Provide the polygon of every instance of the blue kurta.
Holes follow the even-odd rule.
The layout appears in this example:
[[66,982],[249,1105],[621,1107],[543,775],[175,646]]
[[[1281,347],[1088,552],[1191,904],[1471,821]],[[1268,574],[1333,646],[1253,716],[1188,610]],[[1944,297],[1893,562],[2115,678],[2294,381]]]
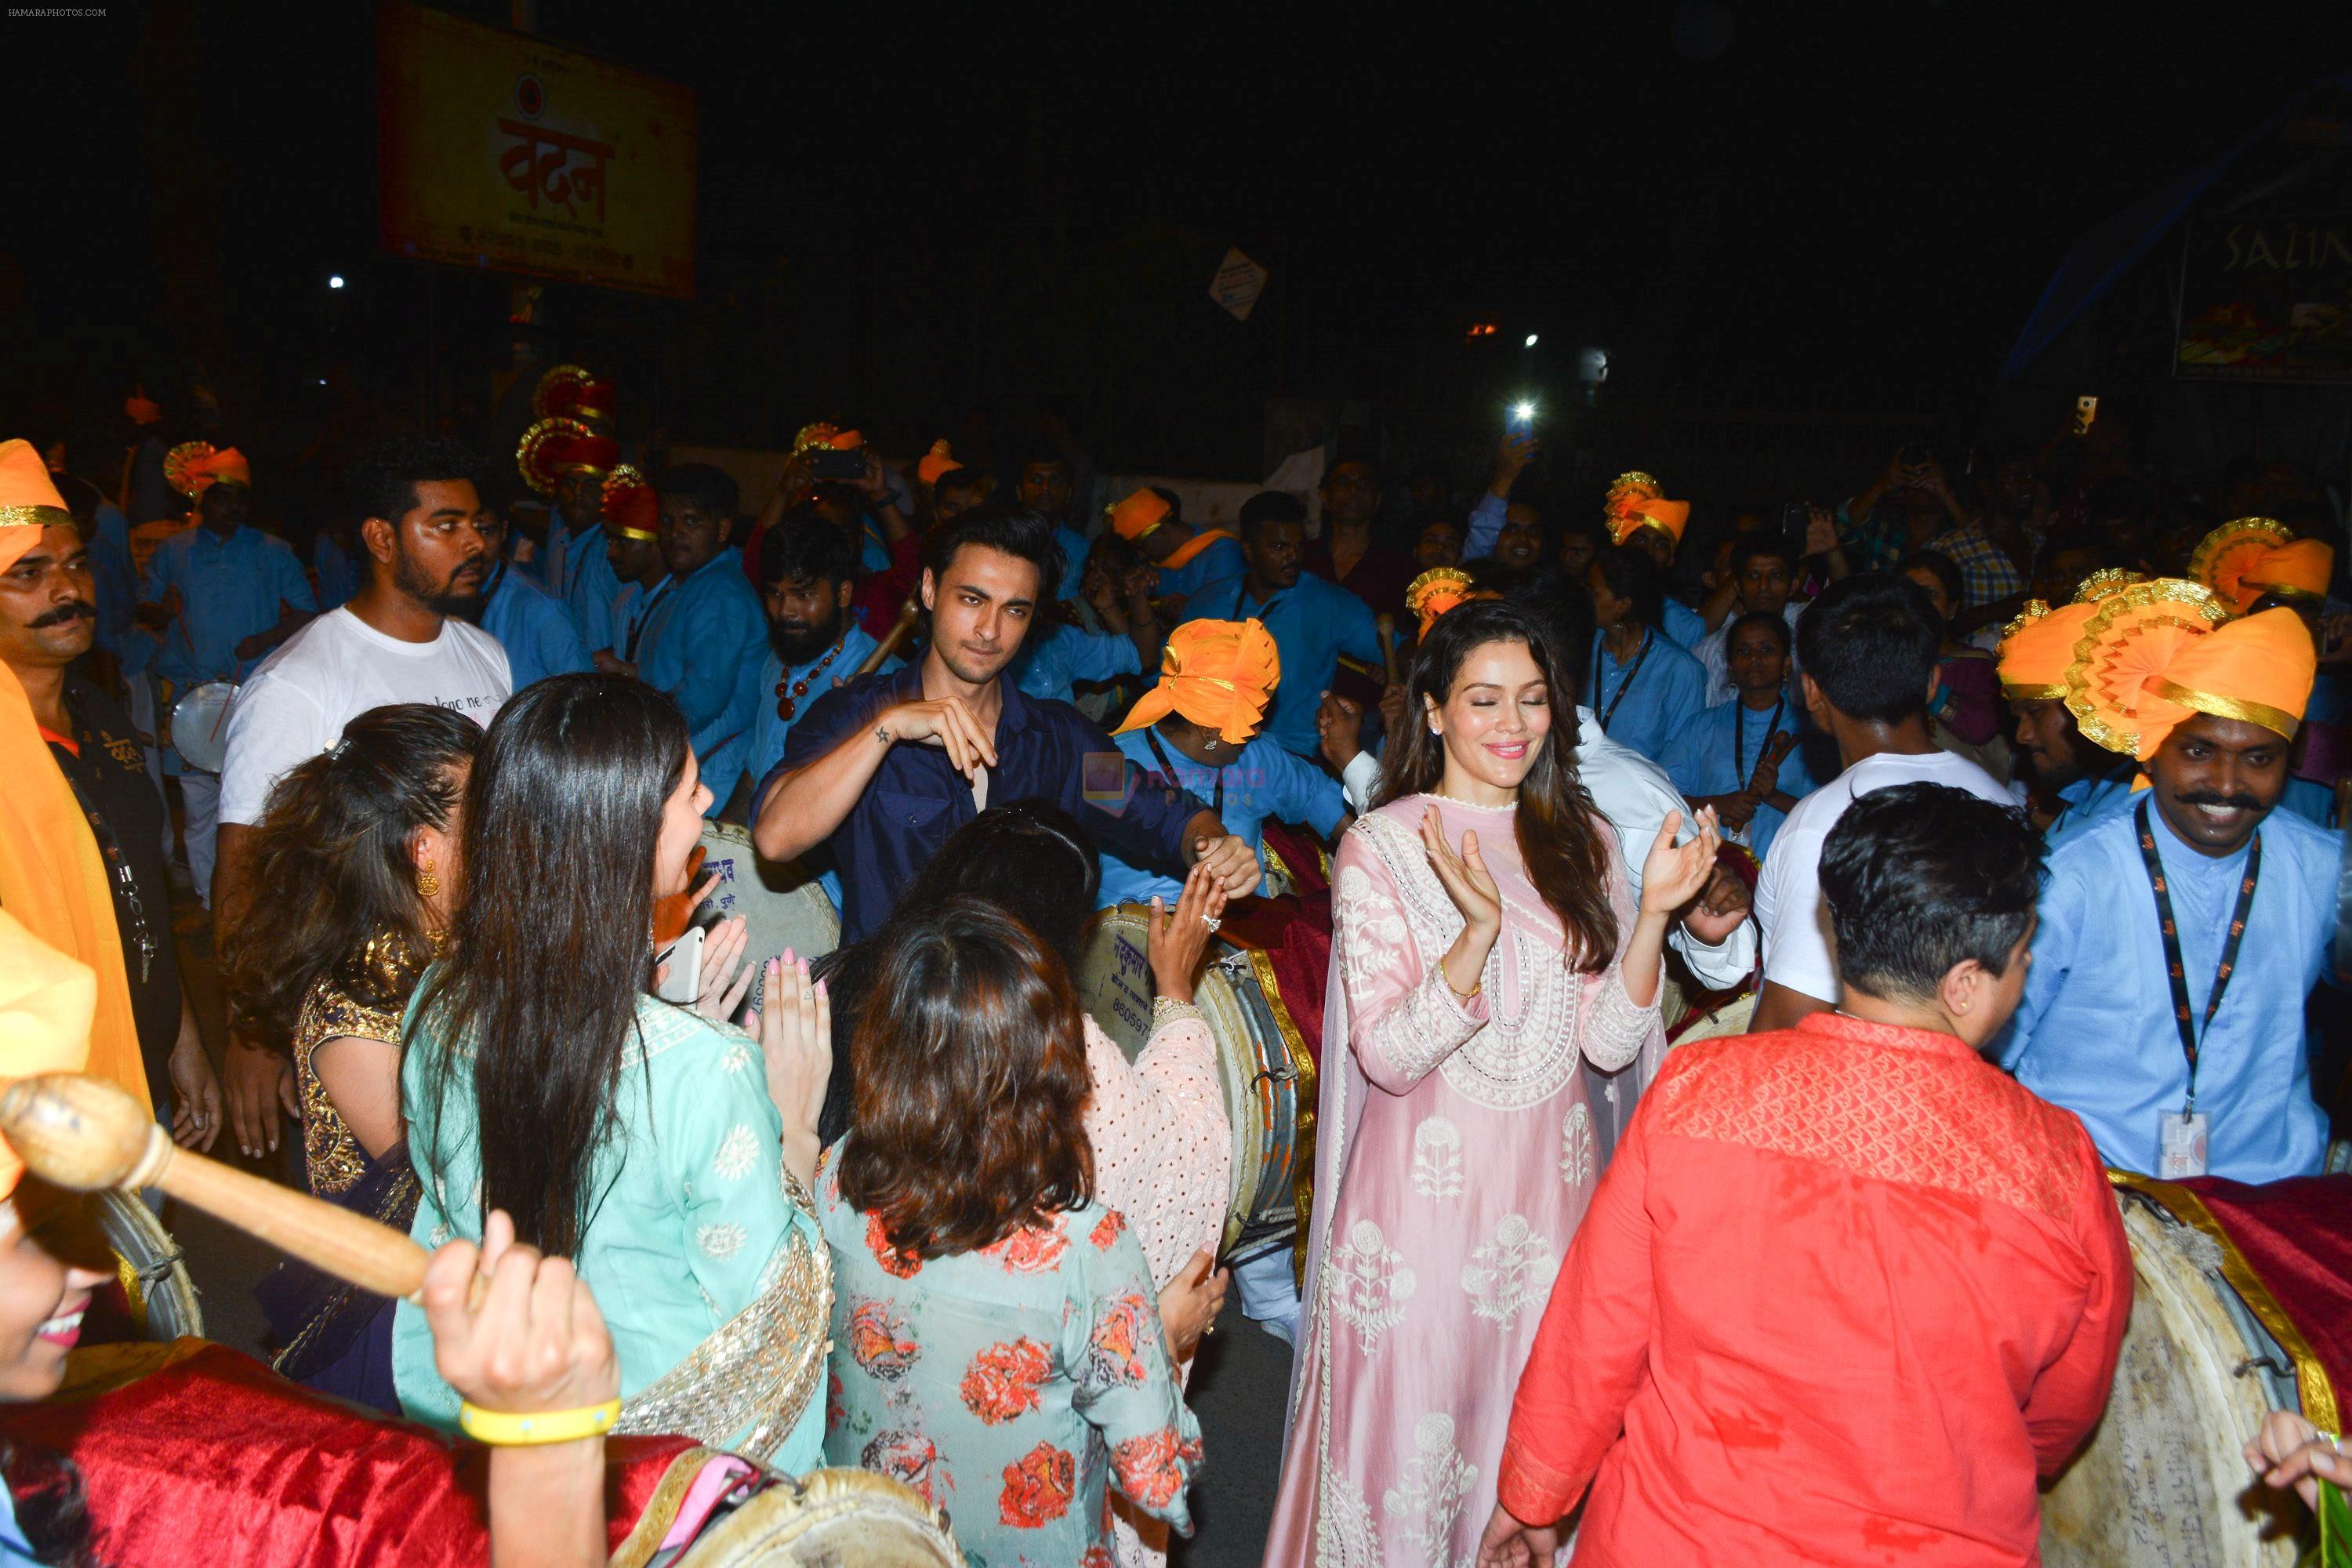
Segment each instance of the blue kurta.
[[165,540],[150,561],[141,595],[142,601],[160,604],[171,588],[180,590],[184,608],[162,634],[136,633],[158,644],[152,668],[182,688],[212,680],[246,679],[268,654],[240,659],[235,647],[246,637],[271,630],[279,623],[283,605],[306,613],[317,609],[308,578],[293,551],[284,542],[247,524],[224,540],[201,524]]
[[2132,790],[2133,773],[2126,772],[2118,777],[2107,779],[2079,779],[2056,791],[2065,808],[2044,833],[2045,843],[2051,854],[2095,824],[2113,815],[2130,811],[2138,797]]
[[[1181,568],[1159,567],[1158,595],[1163,597],[1174,595],[1191,597],[1211,584],[1228,577],[1237,581],[1245,574],[1247,563],[1239,542],[1232,538],[1221,539],[1202,550]],[[1184,619],[1201,618],[1212,612],[1187,605]]]
[[[790,1200],[782,1180],[780,1115],[770,1099],[758,1046],[741,1031],[645,995],[636,1003],[636,1037],[625,1049],[612,1100],[613,1132],[593,1159],[587,1224],[573,1258],[580,1279],[593,1290],[612,1336],[624,1398],[632,1397],[672,1370],[709,1336],[761,1298],[768,1270],[796,1237],[823,1255],[825,1244],[814,1215]],[[414,1005],[403,1026],[402,1100],[408,1115],[409,1152],[423,1190],[410,1234],[429,1249],[459,1237],[478,1242],[482,1233],[480,1118],[469,1071],[458,1070],[437,1110],[431,1087],[448,1043],[417,1024]],[[393,1371],[402,1405],[408,1416],[449,1432],[457,1428],[459,1396],[439,1375],[423,1309],[404,1300],[395,1308]],[[822,1463],[825,1401],[818,1390],[770,1463],[796,1475]]]
[[120,649],[132,624],[132,614],[138,596],[138,582],[130,556],[128,519],[113,503],[101,500],[96,509],[94,526],[86,544],[95,582],[96,645],[111,652]]
[[545,590],[519,573],[510,563],[501,563],[493,580],[480,625],[506,648],[514,692],[549,676],[591,670],[593,663],[562,605]]
[[1666,634],[1686,651],[1696,650],[1708,634],[1704,619],[1696,611],[1673,596],[1667,596],[1663,603],[1662,625]]
[[1081,681],[1102,683],[1141,672],[1139,655],[1131,638],[1124,634],[1093,630],[1061,621],[1033,633],[1010,667],[1017,685],[1027,696],[1073,701],[1075,683]]
[[[1244,839],[1263,863],[1262,824],[1266,820],[1306,824],[1323,838],[1333,837],[1347,809],[1339,782],[1260,735],[1248,742],[1224,768],[1212,767],[1191,759],[1163,739],[1159,742],[1176,775],[1171,782],[1204,804],[1215,803],[1223,782],[1222,819],[1228,831]],[[1171,906],[1183,889],[1181,881],[1162,872],[1137,868],[1106,849],[1101,855],[1100,907],[1163,896]],[[1166,776],[1143,730],[1115,735],[1115,744],[1146,775]]]
[[1322,693],[1330,687],[1341,653],[1376,667],[1384,661],[1372,611],[1358,595],[1327,579],[1303,573],[1297,583],[1261,604],[1250,596],[1244,578],[1238,575],[1208,583],[1187,603],[1185,619],[1260,620],[1277,644],[1281,675],[1260,733],[1297,754],[1312,758],[1319,752],[1315,719]]
[[[1678,790],[1690,798],[1737,793],[1747,786],[1772,733],[1801,734],[1801,710],[1793,704],[1782,704],[1776,723],[1774,709],[1746,710],[1737,701],[1706,710],[1667,741],[1665,756],[1660,759]],[[1727,829],[1727,837],[1749,845],[1760,863],[1787,814],[1783,809],[1760,802],[1745,830]],[[1774,779],[1778,789],[1799,800],[1819,785],[1805,762],[1802,745],[1795,745],[1784,758]],[[1639,691],[1627,703],[1640,700]]]
[[363,584],[362,566],[348,554],[331,533],[323,530],[313,540],[311,561],[319,608],[321,614],[340,606],[354,596]]
[[1706,672],[1697,659],[1670,637],[1652,628],[1645,633],[1646,654],[1641,649],[1622,666],[1607,650],[1603,636],[1597,633],[1588,666],[1586,705],[1602,717],[1605,733],[1662,765],[1668,747],[1676,736],[1696,723],[1706,708]]
[[744,769],[754,714],[751,692],[739,679],[744,665],[758,667],[767,649],[766,619],[758,595],[743,574],[740,554],[724,549],[673,587],[647,612],[636,655],[639,678],[671,695],[685,715],[702,772],[712,780],[712,816],[725,805],[721,783],[730,791]]
[[[2158,1163],[2159,1116],[2181,1110],[2190,1079],[2176,1026],[2156,910],[2138,845],[2136,811],[2095,821],[2051,857],[2024,997],[2004,1040],[2001,1060],[2028,1089],[2079,1114],[2108,1163],[2147,1173]],[[2260,827],[2263,855],[2257,891],[2223,1005],[2200,1037],[2195,1103],[2210,1118],[2210,1173],[2256,1184],[2318,1172],[2326,1146],[2326,1119],[2312,1095],[2304,1002],[2321,974],[2333,934],[2341,837],[2277,810]],[[2149,817],[2172,900],[2193,1019],[2200,1025],[2248,854],[2211,858],[2179,841],[2151,801]]]
[[614,607],[621,595],[623,587],[608,559],[604,531],[599,526],[583,531],[572,541],[561,598],[584,648],[591,654],[614,648],[621,640]]

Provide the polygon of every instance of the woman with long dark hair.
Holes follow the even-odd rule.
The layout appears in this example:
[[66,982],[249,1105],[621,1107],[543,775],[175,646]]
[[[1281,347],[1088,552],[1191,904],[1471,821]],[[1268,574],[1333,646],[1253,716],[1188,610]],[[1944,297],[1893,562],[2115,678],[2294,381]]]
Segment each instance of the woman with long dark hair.
[[1335,865],[1333,961],[1328,998],[1305,1338],[1294,1377],[1289,1438],[1266,1561],[1412,1564],[1469,1561],[1490,1501],[1512,1396],[1552,1279],[1597,1181],[1599,1160],[1580,1062],[1623,1068],[1657,1041],[1662,947],[1672,911],[1701,891],[1718,842],[1709,813],[1690,843],[1676,848],[1674,813],[1646,851],[1637,906],[1616,841],[1577,778],[1575,709],[1540,622],[1517,605],[1481,600],[1448,611],[1423,638],[1408,681],[1410,720],[1391,738],[1377,806],[1345,835]]
[[1201,1458],[1199,1430],[1178,1389],[1155,1310],[1150,1264],[1123,1215],[1101,1202],[1082,1111],[1091,1088],[1081,1010],[1067,971],[1051,949],[996,906],[967,898],[897,922],[851,1049],[856,1070],[853,1132],[826,1154],[817,1198],[837,1271],[832,1363],[839,1405],[824,1444],[829,1460],[891,1474],[952,1510],[959,1543],[976,1561],[1102,1565],[1110,1560],[1106,1480],[1144,1512],[1189,1529],[1186,1489]]
[[[667,697],[629,678],[575,673],[534,684],[499,710],[476,764],[463,835],[467,882],[446,960],[428,972],[404,1025],[403,1092],[412,1155],[424,1187],[412,1233],[427,1245],[479,1237],[487,1211],[507,1210],[522,1242],[572,1259],[606,1310],[628,1405],[614,1430],[681,1432],[793,1472],[818,1463],[823,1355],[831,1274],[807,1197],[830,1052],[806,967],[769,964],[758,1037],[656,998],[650,934],[654,901],[683,893],[708,799],[679,711]],[[436,1373],[423,1314],[403,1302],[394,1329],[394,1373],[405,1412],[444,1428],[457,1426],[457,1395]]]
[[[400,704],[368,710],[349,721],[336,745],[293,768],[274,785],[247,850],[257,887],[268,889],[270,915],[228,927],[223,955],[229,997],[245,1028],[290,1053],[300,1106],[302,1173],[311,1194],[403,1230],[413,1222],[418,1196],[400,1110],[400,1021],[419,977],[436,952],[457,901],[463,795],[483,731],[468,718],[428,704]],[[397,1415],[391,1369],[392,1303],[290,1258],[266,1276],[256,1292],[279,1348],[272,1365],[293,1380]]]

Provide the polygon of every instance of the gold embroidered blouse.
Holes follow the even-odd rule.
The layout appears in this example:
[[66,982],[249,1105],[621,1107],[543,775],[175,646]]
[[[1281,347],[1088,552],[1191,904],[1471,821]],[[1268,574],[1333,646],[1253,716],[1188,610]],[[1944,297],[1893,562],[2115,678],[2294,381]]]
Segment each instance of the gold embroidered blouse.
[[346,1192],[365,1175],[371,1162],[325,1090],[313,1066],[313,1053],[320,1045],[339,1037],[359,1037],[399,1044],[401,1011],[373,1008],[356,1003],[329,981],[321,980],[313,985],[299,1016],[292,1048],[301,1117],[309,1184],[314,1195],[331,1196]]

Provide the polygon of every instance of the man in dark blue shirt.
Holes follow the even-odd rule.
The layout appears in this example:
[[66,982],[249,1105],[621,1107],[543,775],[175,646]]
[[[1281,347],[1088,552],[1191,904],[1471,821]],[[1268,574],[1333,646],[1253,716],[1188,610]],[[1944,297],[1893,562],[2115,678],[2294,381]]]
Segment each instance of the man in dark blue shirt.
[[992,803],[1039,797],[1062,806],[1129,862],[1181,872],[1195,860],[1207,860],[1232,897],[1251,892],[1261,872],[1251,848],[1187,793],[1153,790],[1100,728],[1065,702],[1026,697],[1003,674],[1031,631],[1045,590],[1060,579],[1060,549],[1049,522],[1032,513],[984,508],[965,515],[935,544],[921,582],[922,602],[930,612],[930,645],[919,663],[899,672],[862,677],[825,694],[791,730],[782,761],[760,782],[753,839],[763,856],[789,860],[826,844],[843,882],[843,941],[863,938],[887,919],[902,892],[947,837]]

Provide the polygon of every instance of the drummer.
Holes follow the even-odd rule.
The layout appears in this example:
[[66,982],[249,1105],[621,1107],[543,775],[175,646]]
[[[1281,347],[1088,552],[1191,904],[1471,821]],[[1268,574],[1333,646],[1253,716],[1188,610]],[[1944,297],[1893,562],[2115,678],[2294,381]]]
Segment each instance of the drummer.
[[1480,1563],[1551,1563],[1564,1519],[1583,1499],[1578,1552],[1612,1563],[1782,1562],[1852,1563],[2033,1561],[2039,1526],[2035,1477],[2057,1471],[2101,1417],[2131,1310],[2133,1264],[2098,1152],[2074,1115],[2036,1099],[1985,1058],[2027,984],[2042,845],[2020,814],[1946,785],[1913,783],[1861,795],[1826,837],[1820,866],[1844,1005],[1785,1031],[1689,1043],[1674,1052],[1641,1105],[1570,1247],[1517,1390]]
[[182,982],[169,921],[170,892],[164,864],[166,807],[146,770],[134,729],[110,698],[76,666],[92,645],[97,623],[90,558],[68,512],[56,509],[41,514],[43,521],[10,531],[27,545],[0,574],[0,660],[23,688],[40,733],[94,834],[106,868],[149,1097],[161,1112],[175,1109],[174,1131],[189,1146],[209,1148],[222,1126],[218,1088]]
[[[267,655],[310,619],[317,608],[307,574],[288,543],[250,525],[254,497],[249,464],[233,447],[199,459],[188,467],[201,523],[164,541],[149,562],[134,620],[137,629],[126,642],[126,666],[151,668],[171,685],[165,701],[206,682],[241,682]],[[184,812],[184,840],[197,898],[210,907],[222,790],[219,773],[191,766],[175,749],[165,749],[164,773],[180,778]]]
[[[1113,737],[1120,752],[1137,765],[1141,786],[1186,792],[1209,808],[1263,860],[1262,824],[1267,820],[1304,824],[1324,839],[1334,839],[1350,819],[1339,784],[1258,732],[1281,673],[1274,638],[1258,621],[1200,620],[1178,626],[1162,651],[1160,681],[1139,700]],[[1107,848],[1102,854],[1101,906],[1148,901],[1157,895],[1173,905],[1183,884],[1163,871],[1138,868]]]

